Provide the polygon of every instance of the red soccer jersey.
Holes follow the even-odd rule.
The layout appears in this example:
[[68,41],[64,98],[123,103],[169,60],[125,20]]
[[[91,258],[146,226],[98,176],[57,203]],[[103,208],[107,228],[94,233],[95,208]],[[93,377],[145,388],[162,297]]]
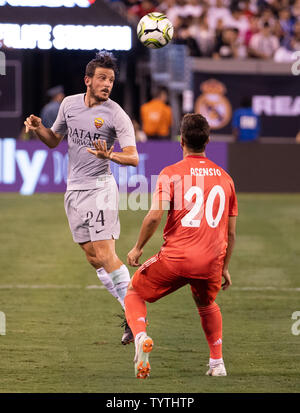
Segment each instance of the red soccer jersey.
[[205,157],[194,155],[186,156],[182,161],[165,168],[160,172],[154,195],[155,200],[166,200],[170,202],[170,207],[164,232],[164,243],[161,249],[161,253],[170,263],[178,275],[194,277],[207,278],[220,275],[226,253],[228,238],[228,224],[229,216],[237,216],[238,212],[236,195],[233,180],[223,169]]

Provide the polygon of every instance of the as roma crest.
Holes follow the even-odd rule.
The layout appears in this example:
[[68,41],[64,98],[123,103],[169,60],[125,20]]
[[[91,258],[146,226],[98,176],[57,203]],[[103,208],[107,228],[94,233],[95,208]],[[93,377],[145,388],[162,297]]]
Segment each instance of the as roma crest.
[[103,126],[104,122],[105,121],[101,118],[99,117],[95,119],[94,122],[95,125],[97,129],[99,129]]

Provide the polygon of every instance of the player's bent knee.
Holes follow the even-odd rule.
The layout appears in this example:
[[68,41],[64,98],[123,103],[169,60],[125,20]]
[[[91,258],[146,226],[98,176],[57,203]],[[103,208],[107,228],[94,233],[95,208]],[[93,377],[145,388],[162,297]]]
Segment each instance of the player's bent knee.
[[192,295],[197,307],[205,307],[210,305],[214,303],[214,298],[209,296],[205,297],[200,297],[193,293]]

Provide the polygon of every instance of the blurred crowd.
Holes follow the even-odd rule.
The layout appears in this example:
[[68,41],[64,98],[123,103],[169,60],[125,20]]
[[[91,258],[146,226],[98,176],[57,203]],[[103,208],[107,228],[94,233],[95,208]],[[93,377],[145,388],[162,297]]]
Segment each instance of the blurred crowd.
[[187,45],[191,56],[210,57],[217,59],[230,58],[246,58],[273,59],[278,62],[288,62],[293,60],[293,53],[300,50],[300,0],[113,0],[114,5],[120,9],[133,24],[137,24],[140,18],[150,12],[157,11],[165,13],[175,28],[173,42]]

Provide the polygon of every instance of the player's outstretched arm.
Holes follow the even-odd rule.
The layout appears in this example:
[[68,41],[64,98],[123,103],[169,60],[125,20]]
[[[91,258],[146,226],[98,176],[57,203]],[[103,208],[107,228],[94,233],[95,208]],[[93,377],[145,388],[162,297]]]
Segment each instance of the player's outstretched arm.
[[57,134],[56,134],[50,129],[45,127],[42,123],[41,118],[38,117],[34,115],[30,115],[26,120],[24,123],[26,127],[26,134],[29,130],[33,130],[41,141],[46,144],[49,148],[55,148],[60,143],[63,138],[63,135]]
[[98,139],[93,142],[95,149],[87,148],[87,151],[100,159],[109,159],[116,163],[123,165],[132,166],[137,166],[139,161],[138,153],[135,146],[128,146],[123,148],[121,152],[113,152],[114,147],[112,146],[108,151],[106,141]]
[[231,286],[232,284],[230,274],[228,269],[230,260],[234,247],[236,235],[236,216],[230,216],[229,218],[228,231],[228,244],[225,257],[224,262],[223,272],[222,275],[224,279],[224,283],[222,285],[222,289],[225,290]]
[[129,147],[124,147],[121,152],[112,152],[111,160],[119,164],[124,165],[133,166],[137,166],[139,162],[139,158],[138,153],[135,146],[127,146]]
[[158,227],[160,223],[165,210],[169,209],[169,202],[165,201],[161,201],[158,203],[154,202],[151,207],[151,208],[145,218],[144,218],[137,242],[131,251],[127,254],[127,260],[128,264],[134,267],[140,266],[139,262],[139,258],[140,258],[143,252],[143,248],[155,232]]

